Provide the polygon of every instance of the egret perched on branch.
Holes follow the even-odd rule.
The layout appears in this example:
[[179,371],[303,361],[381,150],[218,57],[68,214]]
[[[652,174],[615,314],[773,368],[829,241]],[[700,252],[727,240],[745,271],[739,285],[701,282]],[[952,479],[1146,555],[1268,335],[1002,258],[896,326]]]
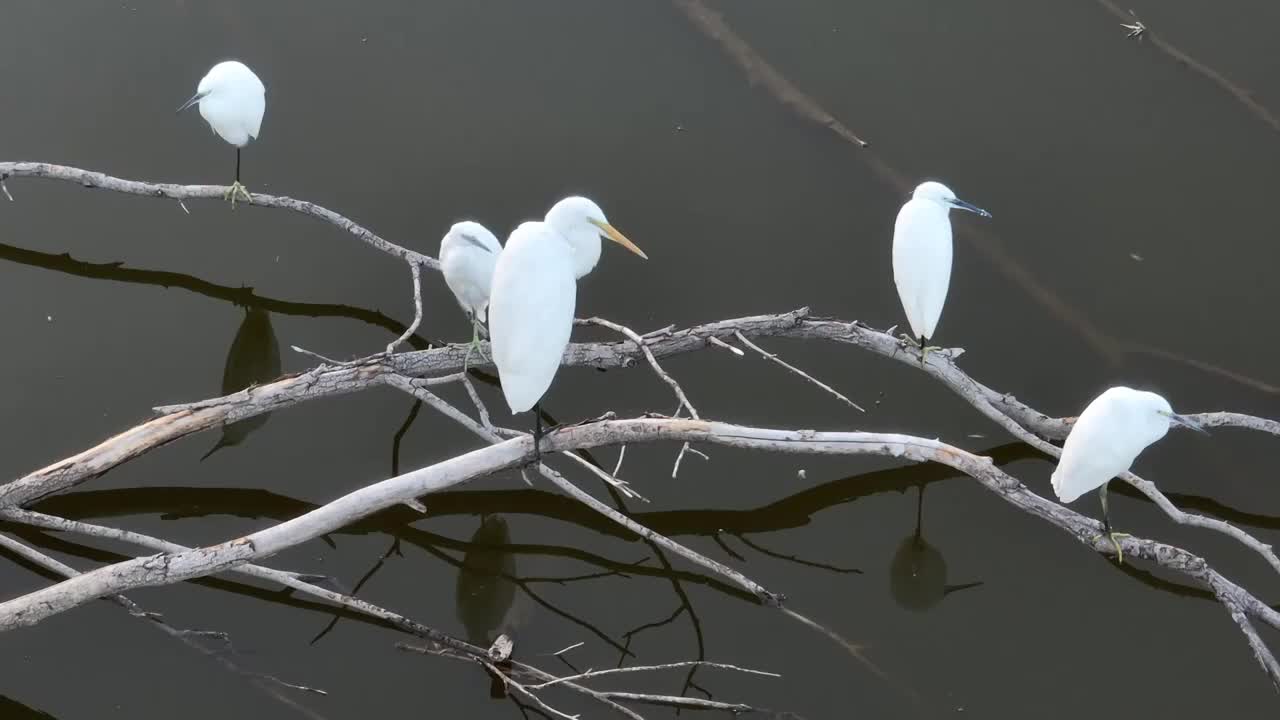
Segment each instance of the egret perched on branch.
[[240,160],[241,148],[258,137],[265,110],[265,87],[259,78],[245,65],[237,61],[225,61],[217,64],[201,79],[195,94],[176,111],[181,112],[194,104],[199,104],[199,112],[216,134],[236,148],[236,168],[235,181],[224,196],[234,204],[238,196],[249,202],[250,197],[246,189],[240,182]]
[[1112,478],[1128,470],[1142,450],[1165,436],[1172,422],[1208,434],[1198,423],[1173,412],[1169,403],[1158,394],[1122,387],[1114,387],[1105,391],[1090,403],[1074,424],[1064,444],[1060,459],[1051,479],[1053,489],[1061,502],[1070,503],[1089,490],[1098,489],[1101,502],[1104,530],[1116,546],[1118,557],[1122,558],[1117,537],[1125,535],[1112,532],[1107,507],[1107,485]]
[[922,363],[942,312],[949,286],[952,262],[952,231],[949,216],[950,208],[959,208],[990,218],[990,213],[969,203],[959,200],[950,189],[938,182],[928,181],[916,186],[911,198],[900,208],[895,225],[892,258],[895,284],[913,334],[920,342]]
[[440,262],[445,282],[469,317],[473,327],[473,338],[470,352],[479,349],[480,337],[480,324],[486,322],[486,310],[489,303],[493,273],[502,247],[495,235],[477,222],[463,221],[453,225],[441,241],[440,252]]
[[582,265],[571,244],[568,232],[579,236],[585,231],[605,236],[643,258],[648,258],[640,249],[611,225],[597,204],[578,197],[555,214],[555,222],[524,222],[512,233],[500,255],[494,272],[488,312],[492,352],[504,395],[512,412],[517,413],[533,408],[535,419],[535,452],[539,453],[542,430],[539,402],[549,387],[559,367],[570,338],[576,302],[576,269]]

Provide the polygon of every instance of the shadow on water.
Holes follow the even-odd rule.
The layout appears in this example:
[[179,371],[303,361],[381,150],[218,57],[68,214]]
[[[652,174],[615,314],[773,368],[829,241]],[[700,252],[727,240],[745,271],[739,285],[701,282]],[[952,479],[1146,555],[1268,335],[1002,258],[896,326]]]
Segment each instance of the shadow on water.
[[[299,316],[316,318],[337,317],[352,319],[386,330],[397,338],[408,326],[378,311],[343,304],[294,302],[258,295],[252,288],[224,286],[183,273],[125,267],[123,261],[96,263],[75,259],[68,253],[47,253],[0,243],[0,259],[26,266],[45,269],[73,276],[131,284],[168,288],[178,288],[213,299],[229,302],[238,306],[259,309],[281,315]],[[416,334],[406,340],[416,350],[442,344]]]
[[516,559],[509,549],[511,539],[508,523],[501,515],[483,515],[479,526],[469,541],[471,547],[466,553],[459,568],[456,590],[456,601],[458,617],[465,629],[468,642],[481,647],[489,647],[500,635],[513,633],[514,627],[512,612],[516,597],[516,585],[512,580],[516,575]]
[[[278,378],[281,374],[281,362],[279,346],[268,312],[260,308],[246,307],[245,316],[234,337],[226,359],[220,394],[226,395]],[[215,445],[200,458],[201,462],[222,448],[238,445],[266,424],[272,413],[267,412],[223,425],[221,436]]]
[[0,695],[0,718],[7,720],[54,720],[54,716],[27,706],[6,696]]
[[945,559],[939,550],[924,539],[922,528],[924,492],[926,485],[917,486],[916,523],[914,532],[903,540],[892,561],[890,571],[890,592],[895,602],[902,608],[913,611],[922,612],[934,607],[950,593],[983,585],[981,581],[952,585],[946,585],[947,571]]

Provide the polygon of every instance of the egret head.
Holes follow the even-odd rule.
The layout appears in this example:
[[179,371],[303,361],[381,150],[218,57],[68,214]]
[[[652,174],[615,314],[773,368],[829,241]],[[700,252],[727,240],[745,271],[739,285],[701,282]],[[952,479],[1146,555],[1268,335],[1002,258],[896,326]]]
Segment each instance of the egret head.
[[574,267],[576,277],[581,278],[592,270],[598,261],[601,251],[601,237],[607,238],[645,259],[647,255],[608,222],[601,208],[594,202],[584,197],[572,196],[558,201],[546,215],[545,222],[566,238],[574,252]]
[[941,183],[934,181],[927,181],[917,186],[912,195],[913,199],[920,199],[936,203],[948,209],[956,208],[972,212],[984,217],[991,218],[990,213],[965,201],[958,199],[954,192]]
[[247,66],[237,61],[224,61],[217,64],[203,77],[198,85],[196,93],[176,110],[181,112],[211,96],[220,92],[252,89],[261,95],[265,90],[260,80]]
[[464,245],[471,245],[487,252],[492,252],[494,243],[485,243],[486,239],[492,237],[492,233],[479,223],[472,221],[462,221],[452,225],[445,238],[452,239]]
[[1166,432],[1169,425],[1176,424],[1194,430],[1203,434],[1209,434],[1207,430],[1197,422],[1187,417],[1173,412],[1169,403],[1162,397],[1153,393],[1142,393],[1151,397],[1150,406],[1159,417],[1166,423]]
[[1142,439],[1148,445],[1162,438],[1174,423],[1207,434],[1205,430],[1196,422],[1184,416],[1174,413],[1168,401],[1156,393],[1133,390],[1129,388],[1119,387],[1106,392],[1115,394],[1127,412],[1127,418],[1116,427],[1116,431],[1144,435]]

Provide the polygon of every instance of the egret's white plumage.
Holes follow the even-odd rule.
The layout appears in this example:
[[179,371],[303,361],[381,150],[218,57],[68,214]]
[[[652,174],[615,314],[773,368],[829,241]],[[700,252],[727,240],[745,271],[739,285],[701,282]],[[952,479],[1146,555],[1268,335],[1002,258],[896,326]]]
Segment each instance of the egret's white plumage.
[[926,341],[933,337],[947,297],[952,263],[952,231],[949,216],[950,208],[960,208],[988,217],[989,213],[958,199],[950,189],[940,183],[929,181],[919,185],[898,213],[895,225],[892,258],[895,284],[914,337]]
[[1173,421],[1201,431],[1194,422],[1175,414],[1166,400],[1157,394],[1123,387],[1114,387],[1105,391],[1089,404],[1074,424],[1064,444],[1062,455],[1052,477],[1053,488],[1061,502],[1070,503],[1086,492],[1103,487],[1112,478],[1127,471],[1141,452],[1166,434]]
[[225,61],[217,64],[202,78],[194,95],[177,110],[181,112],[194,104],[199,104],[199,112],[216,134],[236,148],[236,163],[235,180],[224,196],[234,204],[238,197],[248,201],[252,199],[240,180],[240,151],[249,141],[258,137],[265,110],[265,87],[255,73],[242,63],[235,61]]
[[[549,387],[558,369],[571,334],[576,300],[576,270],[581,264],[568,237],[592,233],[603,235],[643,257],[644,253],[610,224],[598,206],[583,198],[557,205],[555,226],[548,222],[524,222],[512,233],[498,259],[493,276],[488,313],[494,362],[497,367],[504,395],[512,412],[517,413],[534,408]],[[535,434],[540,433],[540,425],[535,425]]]
[[463,221],[453,225],[441,241],[440,252],[440,262],[445,282],[463,309],[477,322],[485,322],[494,271],[502,247],[495,235],[477,222]]
[[547,391],[558,369],[571,334],[576,298],[576,282],[573,272],[573,252],[565,238],[544,222],[524,222],[511,234],[495,268],[489,308],[489,319],[493,358],[499,374],[504,395],[513,414],[529,410]]
[[[618,243],[646,259],[646,255],[627,239],[611,229],[601,208],[590,199],[578,196],[571,196],[558,201],[548,212],[543,220],[566,238],[573,252],[573,269],[575,278],[579,279],[590,273],[599,261],[602,249],[602,232]],[[597,219],[599,223],[590,222],[589,218]]]
[[265,87],[256,74],[242,63],[233,60],[218,63],[201,79],[196,94],[181,110],[195,103],[199,103],[199,112],[216,134],[233,146],[242,147],[258,137],[265,110]]

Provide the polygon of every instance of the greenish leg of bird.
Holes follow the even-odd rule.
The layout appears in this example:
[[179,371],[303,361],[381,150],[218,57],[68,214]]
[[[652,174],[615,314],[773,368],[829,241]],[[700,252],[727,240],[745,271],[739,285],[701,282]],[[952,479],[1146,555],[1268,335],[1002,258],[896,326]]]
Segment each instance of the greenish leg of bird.
[[934,346],[921,343],[919,347],[921,354],[921,364],[924,365],[927,360],[927,356],[930,351],[940,351],[944,349],[940,346]]
[[252,202],[251,197],[246,187],[237,180],[227,189],[223,196],[224,200],[229,200],[234,208],[237,200],[241,199],[247,202]]
[[1116,550],[1118,564],[1123,564],[1123,556],[1122,547],[1118,539],[1122,537],[1133,537],[1130,534],[1113,532],[1110,524],[1107,497],[1109,481],[1101,486],[1099,490],[1099,495],[1102,507],[1104,535],[1095,536],[1095,540],[1105,536],[1109,538]]
[[1127,533],[1117,533],[1113,532],[1106,535],[1111,541],[1116,550],[1118,564],[1123,564],[1123,554],[1122,547],[1118,539],[1124,537],[1133,537]]
[[464,360],[464,373],[469,369],[469,359],[473,353],[478,354],[482,360],[487,361],[479,334],[479,323],[473,320],[473,338],[470,344],[468,352]]

